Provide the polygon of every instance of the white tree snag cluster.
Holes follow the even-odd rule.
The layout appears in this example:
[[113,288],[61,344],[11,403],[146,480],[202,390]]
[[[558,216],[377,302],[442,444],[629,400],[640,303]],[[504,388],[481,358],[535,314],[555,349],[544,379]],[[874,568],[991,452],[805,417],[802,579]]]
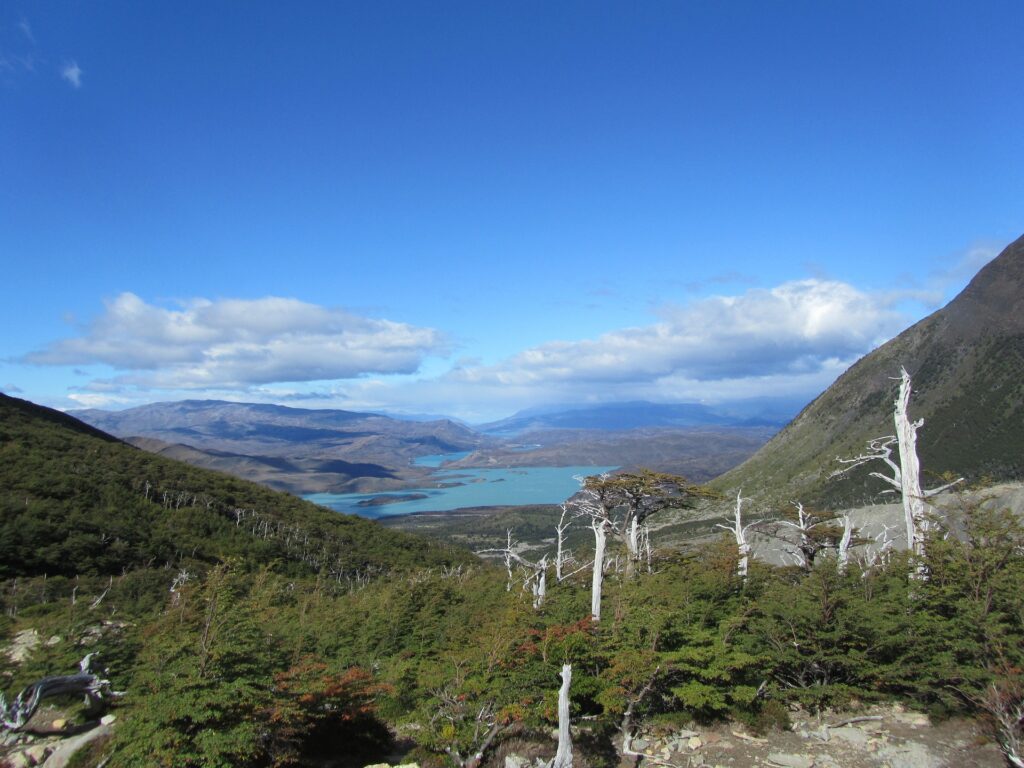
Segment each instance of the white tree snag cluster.
[[[929,526],[929,505],[925,500],[963,481],[963,477],[931,490],[922,490],[920,479],[920,465],[916,448],[917,430],[924,424],[924,420],[910,421],[908,410],[911,394],[911,378],[905,368],[901,367],[899,392],[894,404],[894,419],[896,434],[875,439],[868,442],[868,452],[851,459],[836,459],[846,466],[832,475],[840,475],[871,461],[881,461],[888,466],[891,474],[872,472],[871,476],[878,478],[891,485],[900,492],[904,511],[908,547],[919,560],[924,556],[925,539]],[[899,464],[892,458],[892,446],[897,445]]]
[[19,693],[12,703],[8,705],[4,695],[0,692],[0,723],[6,730],[17,731],[26,726],[42,700],[62,695],[83,695],[89,705],[95,704],[106,695],[118,695],[110,689],[110,682],[89,671],[93,654],[87,654],[80,663],[80,672],[74,675],[45,677],[28,686]]
[[523,589],[529,589],[533,597],[533,606],[536,610],[543,606],[546,593],[547,554],[535,562],[528,560],[520,555],[516,550],[518,542],[513,539],[512,529],[507,529],[506,547],[499,549],[488,549],[478,550],[476,554],[500,554],[506,567],[507,575],[506,591],[510,591],[515,580],[514,565],[519,567],[522,574],[522,581]]
[[573,760],[572,746],[570,728],[570,701],[569,692],[572,675],[572,664],[564,664],[561,673],[562,682],[560,687],[558,701],[558,745],[556,754],[551,764],[551,768],[571,768]]

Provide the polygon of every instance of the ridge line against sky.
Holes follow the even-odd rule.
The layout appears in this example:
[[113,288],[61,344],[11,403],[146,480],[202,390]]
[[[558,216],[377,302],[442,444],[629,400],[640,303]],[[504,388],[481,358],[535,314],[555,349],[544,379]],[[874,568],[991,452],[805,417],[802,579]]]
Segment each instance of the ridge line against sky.
[[0,8],[0,253],[3,263],[0,315],[0,390],[57,407],[125,407],[155,400],[208,397],[409,413],[441,413],[480,422],[539,404],[638,400],[719,402],[764,395],[810,400],[855,360],[952,298],[979,268],[1021,233],[1024,207],[1024,54],[1014,38],[1024,23],[1024,5],[994,1],[969,8],[922,3],[652,3],[637,7],[613,3],[310,3],[293,10],[262,2],[183,10],[171,3],[93,5],[43,2]]

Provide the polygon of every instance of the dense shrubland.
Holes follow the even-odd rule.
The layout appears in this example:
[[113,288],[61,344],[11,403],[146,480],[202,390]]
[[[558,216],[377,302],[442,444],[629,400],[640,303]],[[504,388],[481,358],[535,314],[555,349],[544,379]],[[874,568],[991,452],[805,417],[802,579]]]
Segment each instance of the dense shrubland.
[[[955,536],[936,526],[926,530],[920,555],[890,551],[866,564],[833,556],[839,529],[825,521],[803,566],[773,567],[752,558],[743,572],[737,539],[731,534],[690,553],[639,551],[647,532],[598,515],[605,494],[621,486],[594,479],[589,510],[573,522],[584,533],[607,524],[620,534],[609,539],[599,613],[593,610],[589,552],[577,537],[575,575],[553,580],[542,602],[535,598],[536,568],[511,575],[468,554],[384,530],[230,478],[148,456],[43,410],[19,406],[4,397],[0,434],[0,576],[0,635],[7,643],[34,630],[32,649],[21,662],[0,654],[0,686],[10,695],[43,676],[70,673],[90,651],[116,691],[119,722],[112,739],[93,746],[81,765],[228,766],[312,765],[327,754],[358,766],[387,754],[397,734],[423,763],[470,768],[507,737],[531,739],[550,745],[562,665],[572,664],[572,716],[583,753],[591,764],[613,763],[639,722],[737,719],[758,730],[784,723],[791,705],[819,708],[897,697],[937,715],[969,711],[990,717],[1008,755],[1019,749],[1024,693],[1024,533],[1019,519],[986,504],[959,510]],[[701,490],[686,486],[671,492],[696,498]]]
[[898,697],[937,714],[1008,707],[1019,694],[1024,656],[1024,529],[1008,514],[977,509],[966,512],[963,538],[929,537],[925,563],[930,578],[920,581],[902,553],[865,573],[855,566],[840,574],[834,557],[821,557],[812,569],[776,568],[753,561],[745,582],[737,576],[736,545],[728,538],[692,555],[658,559],[653,573],[631,578],[612,573],[606,580],[604,616],[598,624],[589,619],[589,579],[586,573],[552,586],[543,608],[534,610],[530,593],[507,589],[504,571],[483,565],[410,570],[349,588],[323,576],[296,576],[272,564],[253,569],[233,560],[209,567],[169,593],[174,572],[141,570],[111,579],[79,579],[76,601],[71,604],[72,579],[22,579],[18,616],[5,619],[5,630],[29,625],[62,641],[39,649],[28,664],[4,668],[9,691],[55,669],[72,668],[89,632],[116,688],[127,692],[119,704],[125,719],[111,746],[112,765],[298,765],[343,744],[356,763],[387,750],[387,724],[414,742],[420,760],[468,765],[475,750],[514,734],[547,740],[556,718],[558,678],[562,663],[573,663],[573,718],[589,736],[594,761],[613,753],[638,720],[688,721],[732,717],[760,729],[784,722],[790,703],[812,708]]

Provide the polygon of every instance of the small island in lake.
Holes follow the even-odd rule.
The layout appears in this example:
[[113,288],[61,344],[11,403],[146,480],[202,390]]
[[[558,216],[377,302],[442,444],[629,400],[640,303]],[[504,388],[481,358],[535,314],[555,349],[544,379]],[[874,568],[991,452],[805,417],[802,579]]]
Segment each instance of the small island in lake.
[[418,500],[428,498],[427,494],[416,493],[410,494],[392,494],[376,496],[372,498],[359,501],[355,506],[365,508]]

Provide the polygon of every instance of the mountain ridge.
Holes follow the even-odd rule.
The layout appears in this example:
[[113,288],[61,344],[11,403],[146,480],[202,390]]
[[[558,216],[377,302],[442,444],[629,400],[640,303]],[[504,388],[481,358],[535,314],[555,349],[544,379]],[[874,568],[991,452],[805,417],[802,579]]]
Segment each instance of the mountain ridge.
[[622,430],[658,427],[782,427],[799,408],[795,400],[783,398],[758,398],[715,406],[698,403],[657,403],[646,401],[628,401],[593,404],[564,404],[525,409],[504,419],[477,425],[479,431],[489,434],[514,434],[543,429],[583,429]]
[[750,459],[716,479],[713,485],[721,490],[767,488],[779,503],[801,497],[832,507],[876,498],[882,485],[869,477],[870,466],[839,481],[829,481],[829,474],[836,468],[835,457],[859,454],[867,439],[893,433],[892,410],[900,367],[906,367],[914,382],[910,417],[925,419],[917,441],[924,471],[933,475],[952,472],[974,479],[1019,479],[1024,473],[1020,460],[1024,447],[1024,333],[1024,239],[1020,237],[986,265],[952,301],[856,362]]

